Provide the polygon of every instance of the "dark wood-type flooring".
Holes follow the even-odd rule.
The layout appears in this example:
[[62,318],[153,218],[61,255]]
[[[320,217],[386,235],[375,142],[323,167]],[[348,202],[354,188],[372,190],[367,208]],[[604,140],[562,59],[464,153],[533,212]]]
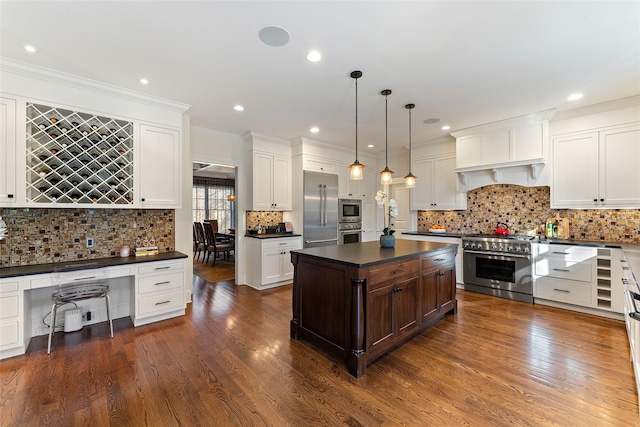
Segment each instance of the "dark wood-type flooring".
[[372,365],[362,379],[353,378],[343,364],[304,342],[290,340],[291,285],[261,292],[229,282],[210,283],[194,276],[194,300],[183,317],[136,328],[126,318],[115,321],[115,338],[109,338],[106,322],[70,334],[56,333],[51,356],[46,354],[46,337],[33,338],[26,355],[0,361],[0,426],[340,426],[638,426],[638,406],[626,332],[622,322],[547,307],[521,303],[460,291],[458,312]]

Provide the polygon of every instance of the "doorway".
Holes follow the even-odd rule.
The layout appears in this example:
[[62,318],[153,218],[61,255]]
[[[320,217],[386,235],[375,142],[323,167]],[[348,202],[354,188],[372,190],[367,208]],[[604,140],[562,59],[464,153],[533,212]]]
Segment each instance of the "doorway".
[[[235,244],[235,234],[237,221],[236,196],[236,179],[237,171],[236,167],[200,161],[193,161],[192,210],[193,222],[211,222],[217,242],[224,243],[225,248]],[[218,254],[212,253],[205,257],[204,251],[195,252],[193,258],[193,274],[209,282],[235,281],[235,269],[236,251],[232,249]],[[194,231],[194,241],[197,237]]]
[[410,193],[410,189],[406,188],[404,182],[399,183],[394,183],[390,185],[389,194],[390,198],[395,200],[397,204],[398,213],[396,217],[391,219],[391,227],[396,230],[396,234],[399,235],[404,232],[409,231],[410,223],[410,205],[409,201]]

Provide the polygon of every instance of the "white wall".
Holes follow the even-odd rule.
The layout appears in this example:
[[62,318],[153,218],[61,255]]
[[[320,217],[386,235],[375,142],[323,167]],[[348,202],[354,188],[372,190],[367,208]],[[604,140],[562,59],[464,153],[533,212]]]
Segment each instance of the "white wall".
[[[246,207],[244,171],[245,167],[245,142],[239,135],[231,134],[195,126],[190,126],[190,153],[187,157],[189,165],[189,176],[184,178],[183,187],[183,192],[188,194],[189,201],[183,200],[183,207],[189,210],[189,215],[181,219],[179,227],[184,230],[188,230],[190,237],[192,232],[192,161],[198,161],[236,167],[236,211],[237,215],[236,222],[237,235],[236,242],[236,270],[235,275],[237,284],[246,284],[244,249],[244,231],[246,227],[245,205]],[[190,248],[188,253],[192,253]]]

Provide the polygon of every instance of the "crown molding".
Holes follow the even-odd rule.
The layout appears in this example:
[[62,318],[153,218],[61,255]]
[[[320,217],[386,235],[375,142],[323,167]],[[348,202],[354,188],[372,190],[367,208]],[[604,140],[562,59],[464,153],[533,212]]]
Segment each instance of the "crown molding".
[[0,71],[4,73],[10,73],[32,79],[36,79],[59,85],[66,86],[74,89],[78,89],[98,94],[158,107],[183,113],[192,107],[188,104],[177,102],[131,90],[62,72],[57,71],[0,57]]

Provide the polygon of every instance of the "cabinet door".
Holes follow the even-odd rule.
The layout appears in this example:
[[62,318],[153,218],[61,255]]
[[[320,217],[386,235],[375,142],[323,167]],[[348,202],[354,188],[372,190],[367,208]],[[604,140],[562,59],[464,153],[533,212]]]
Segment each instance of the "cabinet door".
[[640,207],[640,126],[634,126],[613,130],[605,131],[600,133],[600,167],[599,198],[604,199],[602,207],[624,207],[629,208]]
[[420,291],[419,295],[420,303],[420,315],[422,324],[426,324],[436,317],[440,311],[439,309],[440,305],[438,299],[438,278],[439,270],[433,270],[422,275],[420,279]]
[[253,210],[272,210],[273,183],[274,163],[274,158],[272,155],[254,152],[253,157]]
[[160,207],[176,208],[181,206],[181,151],[180,136],[178,130],[161,128],[147,125],[140,125],[140,147],[137,154],[139,169],[138,173],[139,187],[139,200],[142,206],[151,208]]
[[393,315],[394,311],[393,304],[394,306],[395,285],[391,283],[389,285],[370,291],[367,297],[367,313],[375,313],[375,315],[369,316],[366,321],[367,329],[367,352],[372,356],[383,352],[391,346],[394,339]]
[[411,203],[410,210],[428,210],[434,208],[433,203],[434,198],[433,193],[434,158],[427,158],[413,161],[411,168],[412,172],[418,177],[415,188],[411,192]]
[[394,290],[395,296],[394,306],[395,312],[395,328],[396,339],[412,333],[418,329],[420,325],[419,292],[419,277],[414,277],[397,283]]
[[357,197],[361,197],[364,199],[373,200],[377,191],[379,179],[379,174],[375,173],[370,169],[364,169],[363,179],[360,183],[360,193]]
[[282,280],[282,254],[283,250],[279,248],[275,249],[267,249],[263,250],[262,259],[262,284],[268,284],[277,282]]
[[376,229],[376,215],[377,203],[374,201],[362,201],[362,242],[374,241],[378,239],[380,233]]
[[275,156],[273,160],[273,177],[272,181],[273,189],[273,205],[272,209],[279,210],[291,210],[292,206],[292,181],[291,162],[290,158],[280,157]]
[[439,312],[447,312],[455,307],[456,282],[455,279],[455,268],[453,265],[448,267],[444,267],[438,271],[438,296]]
[[439,157],[434,159],[433,170],[434,170],[433,179],[433,198],[434,208],[438,210],[461,209],[466,209],[466,194],[457,191],[457,184],[458,176],[454,171],[456,162],[455,155]]
[[5,98],[0,98],[0,203],[10,202],[8,203],[16,203],[16,104],[16,100]]
[[554,138],[553,143],[553,174],[551,190],[552,194],[552,208],[582,208],[597,206],[593,199],[598,199],[598,170],[599,166],[598,153],[598,132],[593,132]]

